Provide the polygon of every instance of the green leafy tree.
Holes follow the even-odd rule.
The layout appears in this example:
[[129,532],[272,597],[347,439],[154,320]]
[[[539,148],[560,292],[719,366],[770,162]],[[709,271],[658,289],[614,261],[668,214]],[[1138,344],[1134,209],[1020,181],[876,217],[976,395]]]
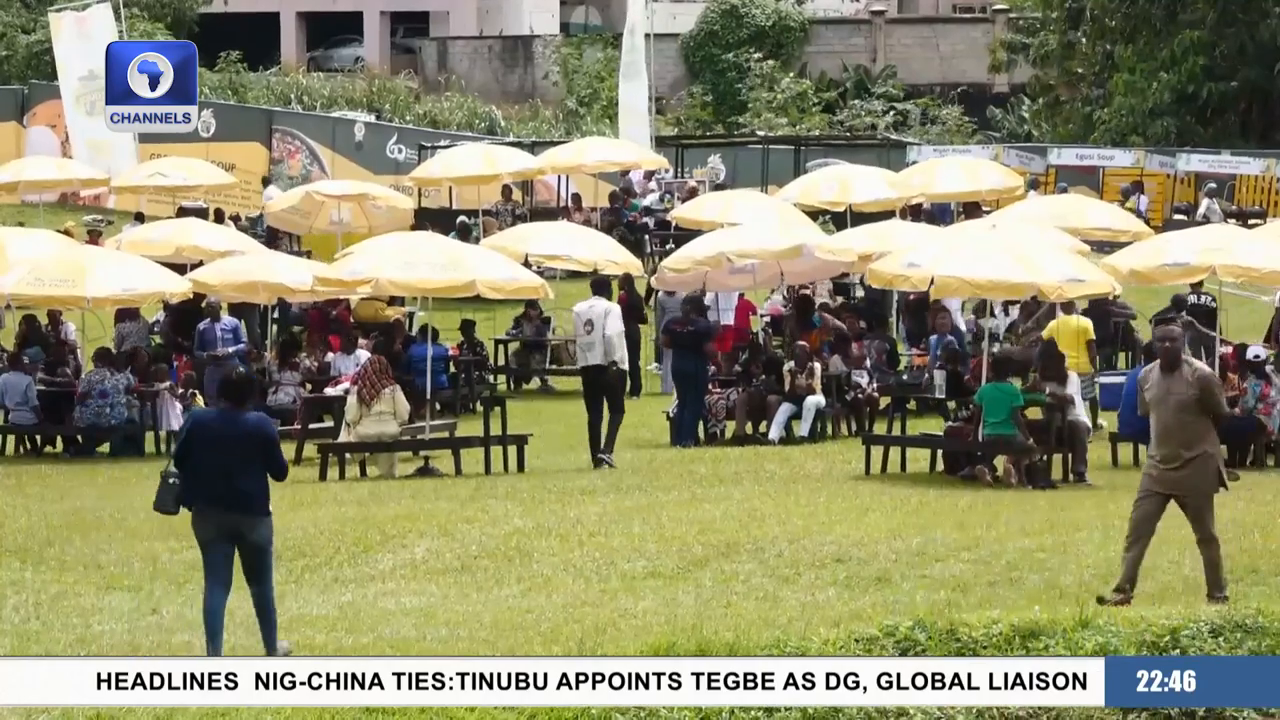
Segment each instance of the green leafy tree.
[[749,100],[745,91],[753,74],[763,62],[773,62],[787,66],[799,56],[807,37],[808,21],[797,0],[709,0],[692,28],[681,37],[681,52],[687,69],[705,104],[702,110],[710,114],[714,122],[723,125],[731,124],[733,118],[747,112]]
[[[23,85],[31,81],[56,81],[56,74],[47,15],[49,7],[59,3],[54,0],[0,0],[0,16],[5,19],[0,25],[0,85]],[[131,0],[126,6],[125,25],[129,39],[168,39],[185,36],[194,27],[198,12],[209,0]],[[117,23],[121,19],[117,5]]]
[[1280,94],[1276,93],[1276,78],[1280,68],[1280,4],[1248,0],[1228,6],[1214,0],[1187,0],[1172,6],[1151,0],[1026,0],[1027,9],[1038,16],[1014,19],[1010,34],[993,50],[993,64],[1006,67],[1025,65],[1036,71],[1028,89],[1030,103],[999,119],[1016,139],[1120,145],[1250,147],[1275,145],[1280,138]]

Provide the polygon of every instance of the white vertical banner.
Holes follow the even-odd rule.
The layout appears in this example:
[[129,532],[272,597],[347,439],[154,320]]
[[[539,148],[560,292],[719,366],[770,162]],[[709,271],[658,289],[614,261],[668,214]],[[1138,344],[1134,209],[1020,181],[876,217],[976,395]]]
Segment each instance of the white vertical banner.
[[[113,7],[108,1],[81,8],[72,8],[51,12],[48,16],[58,81],[72,158],[114,176],[131,169],[139,161],[136,135],[122,134],[108,130],[103,113],[104,101],[105,57],[107,44],[119,39]],[[114,198],[106,206],[114,207]]]
[[652,133],[651,128],[649,76],[646,57],[645,38],[648,31],[649,18],[645,0],[626,0],[627,12],[623,35],[621,40],[618,97],[618,137],[647,148],[651,148]]

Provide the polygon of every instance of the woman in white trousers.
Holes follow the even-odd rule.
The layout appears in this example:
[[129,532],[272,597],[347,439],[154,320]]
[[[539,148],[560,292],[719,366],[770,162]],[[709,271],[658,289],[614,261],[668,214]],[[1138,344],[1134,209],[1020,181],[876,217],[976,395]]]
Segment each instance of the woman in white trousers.
[[784,367],[784,399],[771,423],[767,439],[773,444],[777,444],[784,435],[787,422],[798,412],[802,416],[798,436],[802,439],[808,439],[816,414],[825,407],[826,401],[821,389],[822,375],[822,364],[815,360],[807,343],[798,341],[792,348],[792,358]]

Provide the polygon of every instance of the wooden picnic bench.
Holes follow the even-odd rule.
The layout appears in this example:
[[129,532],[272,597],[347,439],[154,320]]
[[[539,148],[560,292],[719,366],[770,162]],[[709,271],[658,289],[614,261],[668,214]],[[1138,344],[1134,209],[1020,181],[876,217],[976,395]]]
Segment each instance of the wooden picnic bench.
[[510,345],[529,341],[546,342],[548,349],[548,363],[546,367],[536,371],[545,373],[548,377],[576,377],[580,374],[577,367],[555,366],[550,364],[550,349],[552,345],[559,344],[570,345],[576,342],[574,338],[562,336],[549,335],[543,338],[529,338],[505,336],[493,337],[491,341],[493,345],[493,358],[491,373],[495,376],[504,376],[507,390],[513,390],[513,370],[510,366]]
[[[342,426],[347,398],[346,394],[336,394],[314,393],[303,395],[299,404],[297,425],[279,428],[281,440],[290,437],[296,438],[296,444],[293,465],[300,465],[303,459],[305,446],[308,439],[313,437],[323,439],[336,440]],[[327,414],[333,418],[332,422],[315,422],[319,417]]]
[[5,423],[0,425],[0,458],[8,453],[8,438],[15,437],[15,454],[25,449],[38,447],[41,439],[45,437],[73,437],[83,439],[91,438],[105,443],[124,431],[124,427],[103,427],[47,424],[19,425]]
[[[990,457],[998,454],[991,451],[992,446],[980,440],[956,437],[947,437],[939,433],[905,435],[885,434],[863,434],[862,439],[864,450],[864,474],[868,476],[872,475],[872,451],[875,446],[885,448],[880,469],[881,474],[888,473],[888,448],[901,448],[904,455],[906,449],[925,449],[930,451],[929,470],[930,475],[936,472],[940,452],[958,452],[984,455]],[[1042,454],[1050,458],[1055,455],[1061,455],[1061,475],[1064,482],[1069,478],[1070,464],[1070,454],[1066,447],[1047,446],[1039,448]]]
[[[516,448],[517,472],[524,472],[525,460],[525,451],[530,435],[519,436],[510,433],[507,409],[507,396],[485,395],[478,400],[482,413],[482,432],[478,443],[473,439],[463,439],[452,445],[433,444],[431,448],[423,448],[412,443],[389,450],[353,450],[353,443],[328,442],[319,444],[321,455],[320,480],[327,478],[327,455],[338,456],[340,476],[344,473],[345,455],[373,452],[421,452],[427,449],[440,450],[450,450],[454,461],[455,474],[461,474],[461,450],[479,448],[483,450],[484,474],[492,475],[492,452],[495,447],[501,448],[503,473],[510,472],[509,452],[512,447]],[[456,437],[457,418],[449,420],[434,420],[431,425],[431,433],[448,432],[451,437]],[[388,441],[394,444],[423,433],[409,431],[413,426],[407,426],[401,433],[401,441]],[[493,415],[496,411],[498,415],[498,434],[494,434]],[[362,465],[362,478],[366,471]],[[439,438],[414,438],[435,440]],[[416,427],[426,427],[420,423]]]
[[[345,479],[346,456],[352,454],[393,453],[410,452],[415,454],[434,451],[448,451],[452,454],[455,476],[463,473],[461,451],[465,449],[484,449],[487,455],[493,446],[514,447],[516,451],[516,471],[524,474],[526,466],[526,450],[532,434],[509,434],[503,437],[465,436],[456,435],[429,437],[412,437],[386,441],[352,442],[322,442],[316,444],[320,454],[320,482],[327,481],[329,457],[337,457],[339,479]],[[363,458],[359,464],[360,477],[367,477],[367,468]]]

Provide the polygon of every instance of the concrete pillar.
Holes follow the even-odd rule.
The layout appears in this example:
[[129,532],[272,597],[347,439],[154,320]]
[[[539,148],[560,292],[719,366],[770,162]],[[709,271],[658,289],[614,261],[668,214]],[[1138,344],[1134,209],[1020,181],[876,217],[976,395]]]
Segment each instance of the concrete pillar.
[[[993,25],[992,46],[1000,43],[1007,34],[1011,9],[1008,5],[999,4],[991,6],[990,11]],[[1001,65],[998,73],[992,73],[989,78],[989,82],[994,92],[999,93],[1009,93],[1011,89],[1007,63]]]
[[384,73],[390,71],[390,13],[373,10],[365,10],[363,14],[363,24],[364,54],[366,65],[369,69]]
[[871,19],[871,51],[872,69],[877,72],[883,69],[887,64],[886,53],[885,26],[887,11],[886,7],[882,5],[876,5],[868,9]]
[[281,63],[283,67],[305,67],[307,46],[307,38],[305,18],[305,14],[291,10],[281,10],[279,14],[280,22],[280,49]]

